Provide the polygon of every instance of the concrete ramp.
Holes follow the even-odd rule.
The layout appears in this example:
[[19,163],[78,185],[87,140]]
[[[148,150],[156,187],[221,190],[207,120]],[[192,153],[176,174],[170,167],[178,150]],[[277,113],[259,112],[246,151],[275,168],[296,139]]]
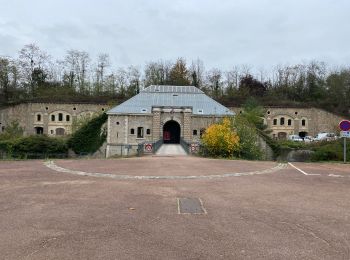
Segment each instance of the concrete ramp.
[[156,155],[161,155],[159,156],[166,155],[179,155],[183,156],[188,154],[186,152],[180,144],[163,144],[158,150],[156,153]]

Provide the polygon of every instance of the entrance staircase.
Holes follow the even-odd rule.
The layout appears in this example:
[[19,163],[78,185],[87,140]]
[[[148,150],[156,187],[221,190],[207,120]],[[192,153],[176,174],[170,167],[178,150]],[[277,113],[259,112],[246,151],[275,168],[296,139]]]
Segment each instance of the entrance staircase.
[[163,156],[186,156],[187,154],[187,153],[181,145],[182,144],[162,144],[158,150],[157,149],[156,155]]

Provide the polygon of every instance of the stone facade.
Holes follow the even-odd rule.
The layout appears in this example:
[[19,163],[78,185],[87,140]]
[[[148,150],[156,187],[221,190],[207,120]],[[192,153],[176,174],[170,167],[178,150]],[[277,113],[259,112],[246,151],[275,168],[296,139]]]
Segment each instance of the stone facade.
[[[286,139],[290,135],[310,136],[314,136],[318,133],[323,132],[339,133],[338,123],[345,118],[341,117],[321,109],[313,108],[296,108],[274,107],[265,107],[266,112],[264,120],[267,125],[269,130],[271,130],[271,137],[278,139]],[[242,112],[242,109],[237,107],[229,108],[238,114]]]
[[75,122],[81,121],[90,117],[95,114],[100,113],[108,109],[108,106],[104,104],[81,104],[41,103],[24,103],[14,106],[8,107],[4,109],[0,110],[0,132],[4,131],[8,125],[15,121],[19,122],[20,126],[24,128],[24,135],[41,134],[45,134],[51,136],[58,136],[70,134],[72,132],[72,128]]
[[208,126],[213,123],[218,121],[223,117],[217,116],[193,115],[190,107],[175,108],[167,107],[152,107],[152,114],[143,115],[139,114],[113,115],[109,115],[108,120],[107,157],[124,154],[136,154],[138,145],[145,143],[153,143],[163,138],[163,134],[164,126],[167,122],[174,121],[180,126],[180,137],[187,142],[199,142],[201,135]]
[[[144,114],[135,114],[109,115],[108,122],[107,156],[118,154],[129,154],[136,153],[138,144],[145,143],[153,143],[163,138],[164,125],[170,121],[175,121],[180,127],[180,137],[187,142],[199,142],[201,135],[209,125],[220,120],[223,116],[211,116],[194,114],[191,107],[161,107],[153,106],[152,113]],[[26,103],[14,106],[0,110],[0,134],[12,121],[18,121],[20,125],[24,128],[24,135],[39,134],[45,134],[51,136],[57,136],[71,134],[74,123],[109,109],[108,105],[102,104],[78,104],[40,103]],[[289,135],[305,135],[314,136],[320,132],[330,132],[339,133],[338,124],[343,118],[320,109],[312,108],[286,108],[266,107],[265,122],[271,132],[271,136],[277,139],[281,139],[288,138]],[[237,114],[241,113],[242,109],[234,106],[231,110]]]

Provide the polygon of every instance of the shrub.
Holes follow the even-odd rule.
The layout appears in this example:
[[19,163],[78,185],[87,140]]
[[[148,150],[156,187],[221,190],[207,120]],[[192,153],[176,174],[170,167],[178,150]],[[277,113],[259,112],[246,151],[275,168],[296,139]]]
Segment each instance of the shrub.
[[4,132],[0,134],[0,141],[3,140],[7,140],[15,138],[18,138],[23,136],[24,129],[19,125],[18,121],[13,121],[6,127]]
[[[330,142],[325,142],[317,143],[312,145],[312,150],[315,151],[312,155],[311,157],[311,161],[343,161],[343,140],[336,140],[338,141]],[[348,141],[347,144],[347,161],[350,161],[350,145]]]
[[232,157],[239,149],[239,137],[233,129],[231,120],[229,118],[225,118],[221,123],[213,124],[208,127],[202,137],[202,142],[206,150],[210,156],[219,157]]
[[235,129],[239,137],[240,141],[239,149],[238,152],[237,156],[241,158],[253,160],[261,159],[262,157],[262,153],[258,144],[258,135],[257,131],[255,127],[252,123],[249,123],[247,119],[243,116],[238,115],[234,118],[233,122],[233,126]]
[[68,145],[74,152],[79,154],[82,153],[93,153],[97,151],[105,141],[107,136],[105,129],[102,129],[102,126],[106,123],[108,116],[104,113],[99,116],[92,119],[86,123],[71,136],[68,141]]
[[8,157],[21,158],[33,158],[56,157],[66,157],[68,149],[65,140],[58,138],[53,138],[41,135],[39,136],[31,136],[8,140],[0,142],[0,150],[6,152]]

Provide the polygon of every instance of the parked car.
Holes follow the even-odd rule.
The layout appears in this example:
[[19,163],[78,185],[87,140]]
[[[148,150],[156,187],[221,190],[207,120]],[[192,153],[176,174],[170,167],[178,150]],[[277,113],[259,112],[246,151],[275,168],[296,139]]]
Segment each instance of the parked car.
[[314,140],[315,139],[311,136],[306,136],[303,138],[304,142],[310,143],[308,142],[313,142]]
[[323,132],[322,133],[318,133],[315,137],[314,140],[317,141],[330,141],[337,140],[337,136],[333,133],[329,133]]
[[304,141],[303,140],[299,135],[289,135],[288,138],[288,140],[300,142]]

